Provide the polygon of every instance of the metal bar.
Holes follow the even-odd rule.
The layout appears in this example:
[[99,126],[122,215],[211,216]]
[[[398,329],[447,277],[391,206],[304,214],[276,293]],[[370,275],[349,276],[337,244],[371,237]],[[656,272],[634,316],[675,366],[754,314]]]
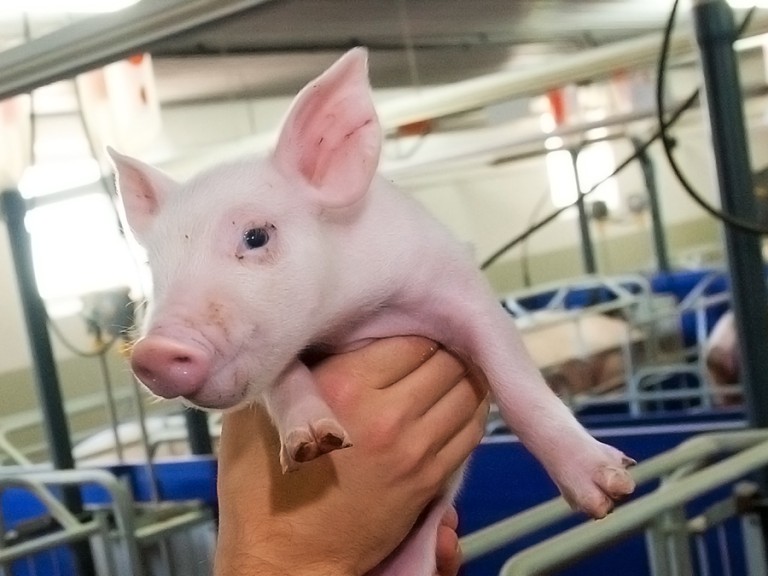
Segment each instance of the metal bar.
[[133,375],[130,377],[133,385],[131,387],[138,424],[140,432],[140,439],[145,455],[145,465],[150,491],[150,497],[153,502],[157,502],[161,501],[160,486],[154,464],[154,450],[151,446],[150,440],[146,424],[146,413],[143,402],[142,394],[138,380]]
[[[59,469],[74,469],[70,435],[48,329],[46,309],[37,289],[32,258],[30,237],[25,227],[26,208],[24,200],[18,191],[10,190],[0,194],[0,205],[7,226],[20,297],[27,330],[28,341],[32,355],[35,381],[45,422],[45,430],[53,465]],[[96,574],[91,552],[87,542],[75,542],[72,546],[80,572],[84,576]],[[66,488],[62,495],[62,501],[73,514],[77,515],[83,512],[81,495],[77,488]]]
[[5,191],[0,198],[4,218],[7,226],[16,274],[18,288],[27,328],[28,340],[34,364],[35,378],[44,416],[44,422],[51,453],[51,458],[55,468],[68,469],[74,468],[69,431],[50,339],[47,327],[47,316],[42,298],[38,294],[32,258],[30,239],[24,223],[26,210],[23,198],[17,191]]
[[[114,390],[110,373],[105,354],[98,354],[98,360],[105,389],[107,413],[108,419],[113,436],[117,458],[120,463],[124,462],[123,446],[119,431],[120,421]],[[103,342],[99,339],[98,345],[102,346]]]
[[577,204],[578,214],[579,230],[581,239],[583,263],[584,270],[588,274],[595,274],[597,270],[596,260],[594,252],[594,246],[591,237],[589,218],[586,208],[584,191],[580,179],[578,164],[578,158],[581,148],[579,147],[568,149],[573,167],[573,173],[578,200]]
[[[735,37],[735,28],[731,11],[724,0],[698,1],[694,10],[697,37],[700,45],[710,123],[720,195],[723,206],[729,213],[746,218],[753,216],[756,211],[742,105],[740,97],[738,67],[732,48]],[[742,368],[747,389],[748,414],[753,425],[763,427],[768,425],[768,388],[764,385],[768,367],[768,357],[763,352],[763,343],[767,339],[768,309],[759,236],[738,230],[726,224],[725,230],[733,305],[741,348]]]
[[[699,0],[694,4],[693,17],[703,73],[706,101],[721,203],[727,213],[749,220],[757,213],[746,134],[738,64],[733,47],[736,36],[736,27],[731,7],[723,0]],[[764,351],[764,343],[768,337],[768,302],[759,235],[738,230],[726,223],[724,230],[731,283],[732,303],[739,343],[747,417],[753,427],[768,427],[768,356]],[[760,470],[757,478],[763,494],[768,493],[768,471]],[[761,512],[764,543],[768,548],[768,512]]]
[[547,573],[572,561],[584,557],[597,548],[619,540],[642,529],[666,510],[683,504],[715,488],[744,476],[768,463],[768,440],[756,445],[688,476],[680,481],[666,484],[661,488],[619,508],[612,514],[599,522],[582,524],[529,548],[510,559],[501,570],[500,576],[524,576]]
[[213,517],[209,510],[201,509],[183,513],[161,521],[157,521],[149,525],[138,528],[136,532],[136,537],[141,544],[145,544],[163,539],[170,533],[201,523],[210,521]]
[[[105,489],[111,497],[117,533],[124,541],[132,576],[144,576],[145,572],[140,558],[138,544],[135,536],[136,530],[136,523],[133,506],[133,501],[126,487],[112,474],[106,471],[95,469],[91,470],[29,471],[20,468],[5,472],[0,477],[0,490],[4,486],[13,486],[24,485],[33,490],[41,485],[55,485],[60,486],[64,489],[86,484],[97,484]],[[38,492],[44,504],[48,497],[47,492]],[[84,576],[85,572],[78,572],[78,576]]]
[[3,72],[0,82],[0,100],[67,78],[145,49],[154,42],[262,4],[269,0],[144,0],[122,11],[87,18],[17,47],[0,52],[0,68]]
[[53,548],[59,546],[69,544],[74,545],[78,543],[86,543],[85,540],[101,530],[100,522],[92,520],[74,527],[70,527],[64,530],[0,549],[0,563],[6,563],[11,562],[20,558]]
[[[662,39],[662,34],[650,34],[602,46],[581,52],[575,55],[566,55],[553,59],[545,65],[522,70],[509,71],[424,90],[405,98],[382,103],[378,109],[385,131],[401,125],[431,119],[482,107],[491,103],[524,96],[539,95],[551,89],[607,76],[618,69],[629,70],[656,64]],[[670,45],[671,57],[679,57],[691,53],[694,47],[688,30],[674,33]],[[749,34],[761,33],[768,30],[768,13],[757,12],[750,25]]]
[[666,237],[663,225],[656,181],[654,164],[640,139],[636,137],[630,137],[633,146],[644,177],[649,203],[652,225],[652,236],[658,271],[668,272],[671,268],[667,248]]
[[184,414],[188,431],[188,440],[191,453],[197,455],[209,455],[213,453],[213,448],[208,426],[207,413],[192,408],[188,408]]
[[[632,475],[638,485],[667,474],[677,468],[692,463],[699,462],[717,453],[736,451],[768,440],[768,430],[745,430],[744,431],[703,434],[690,439],[671,450],[642,462],[632,470]],[[555,498],[465,536],[460,540],[465,562],[505,546],[516,540],[574,514],[562,498]]]

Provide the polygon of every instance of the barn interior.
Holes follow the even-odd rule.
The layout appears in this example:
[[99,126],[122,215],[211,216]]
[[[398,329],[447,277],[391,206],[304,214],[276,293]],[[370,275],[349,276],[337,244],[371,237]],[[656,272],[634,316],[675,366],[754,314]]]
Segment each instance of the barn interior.
[[222,162],[271,152],[294,95],[353,47],[364,46],[383,140],[378,170],[465,243],[547,383],[593,435],[635,457],[638,492],[598,523],[570,510],[550,480],[493,408],[457,503],[465,576],[500,574],[766,574],[768,413],[768,325],[763,236],[768,230],[768,10],[758,2],[627,0],[391,0],[148,0],[80,1],[4,0],[0,8],[0,228],[0,322],[5,331],[0,358],[0,574],[171,575],[212,571],[217,537],[216,468],[222,413],[193,410],[178,399],[158,401],[131,373],[130,356],[154,290],[146,259],[123,220],[107,146],[148,163],[180,182]]

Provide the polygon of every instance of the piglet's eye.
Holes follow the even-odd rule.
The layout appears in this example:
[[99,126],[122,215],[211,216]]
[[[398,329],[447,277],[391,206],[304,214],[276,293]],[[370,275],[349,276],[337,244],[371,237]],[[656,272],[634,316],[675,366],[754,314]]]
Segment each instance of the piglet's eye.
[[246,246],[250,249],[256,249],[265,246],[269,240],[269,231],[265,228],[262,227],[258,228],[253,228],[246,231],[244,235],[244,241]]

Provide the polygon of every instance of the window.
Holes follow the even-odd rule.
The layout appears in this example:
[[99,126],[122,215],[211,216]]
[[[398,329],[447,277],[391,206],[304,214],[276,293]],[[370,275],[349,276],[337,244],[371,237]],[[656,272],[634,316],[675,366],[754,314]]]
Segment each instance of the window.
[[[562,138],[552,135],[545,142],[545,147],[551,151],[546,154],[546,166],[553,205],[559,208],[574,203],[578,197],[578,189],[576,185],[573,162],[570,150],[566,149]],[[578,154],[577,165],[581,190],[586,193],[615,170],[615,154],[609,141],[599,141],[583,147]],[[611,178],[587,197],[587,201],[603,200],[611,211],[619,208],[619,193],[615,178]],[[554,130],[554,123],[551,119],[551,115],[544,113],[542,117],[542,127],[546,133]],[[605,135],[598,128],[585,135],[591,139],[596,139]],[[575,212],[567,212],[567,214],[575,214]]]
[[[83,194],[31,209],[27,215],[26,225],[31,237],[35,273],[40,293],[47,303],[51,314],[57,316],[77,313],[81,309],[80,295],[123,287],[136,287],[137,268],[125,239],[121,234],[113,200],[94,183],[92,193],[86,187]],[[26,173],[19,185],[22,194],[28,197],[38,195],[43,191],[50,193],[61,188],[67,189],[78,182],[78,178],[73,167],[79,164],[70,162],[67,169],[54,165],[39,165]],[[79,172],[79,184],[98,177],[98,165],[93,172],[94,163],[84,162]]]

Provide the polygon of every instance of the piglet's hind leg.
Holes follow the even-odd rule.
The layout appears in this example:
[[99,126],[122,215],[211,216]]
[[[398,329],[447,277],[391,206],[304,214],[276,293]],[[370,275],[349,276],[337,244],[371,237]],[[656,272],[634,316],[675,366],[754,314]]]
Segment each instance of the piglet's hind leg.
[[300,463],[309,461],[323,454],[352,445],[348,435],[336,418],[331,409],[319,395],[312,374],[305,365],[297,361],[266,395],[265,402],[279,433],[281,441],[280,461],[284,472],[295,470]]
[[492,388],[504,419],[528,449],[544,466],[572,507],[597,518],[605,516],[612,508],[615,500],[619,500],[634,491],[635,483],[627,469],[635,462],[613,447],[598,442],[582,427],[567,407],[546,384],[525,349],[512,320],[499,308],[472,310],[465,316],[476,320],[464,329],[466,339],[462,348],[470,351],[470,356],[485,374]]

